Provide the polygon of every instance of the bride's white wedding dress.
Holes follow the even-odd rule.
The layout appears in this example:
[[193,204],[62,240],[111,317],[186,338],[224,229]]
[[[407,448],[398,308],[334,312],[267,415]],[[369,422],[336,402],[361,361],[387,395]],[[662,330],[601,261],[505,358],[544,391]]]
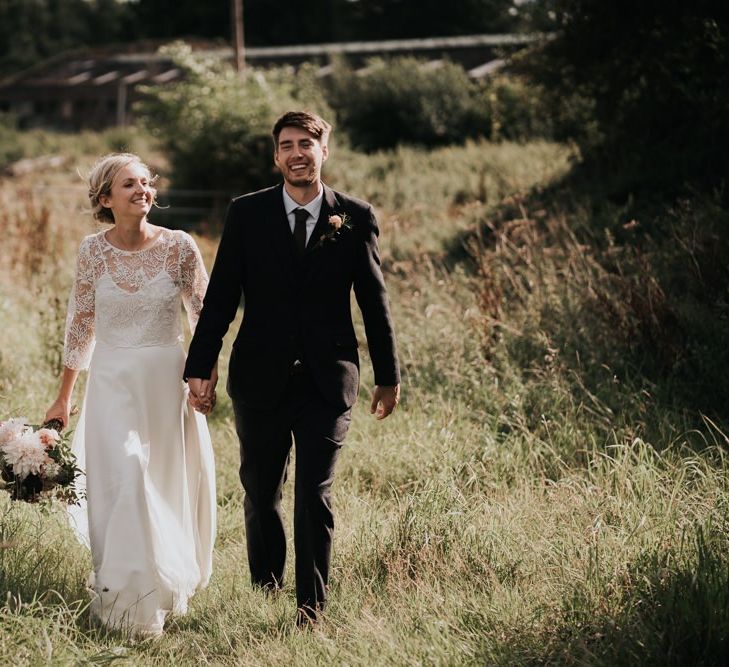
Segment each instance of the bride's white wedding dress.
[[104,231],[85,238],[80,246],[76,279],[69,304],[64,363],[72,369],[89,369],[86,393],[73,440],[73,449],[86,476],[87,502],[69,509],[78,537],[90,547],[93,563],[91,612],[106,625],[141,635],[159,635],[168,613],[185,613],[189,597],[210,579],[216,515],[213,451],[205,418],[187,405],[187,388],[182,379],[185,357],[182,346],[181,301],[184,305],[192,328],[197,321],[207,283],[207,275],[195,242],[185,232],[164,230],[151,247],[138,251],[123,251],[108,243]]

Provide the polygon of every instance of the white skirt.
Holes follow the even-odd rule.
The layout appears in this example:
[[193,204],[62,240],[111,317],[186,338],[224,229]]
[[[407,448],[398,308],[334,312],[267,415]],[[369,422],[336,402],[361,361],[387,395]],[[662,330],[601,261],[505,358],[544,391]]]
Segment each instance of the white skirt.
[[160,634],[167,614],[184,614],[191,594],[208,583],[211,572],[216,520],[216,505],[213,450],[205,418],[187,405],[187,385],[181,380],[186,357],[180,345],[131,348],[111,348],[97,341],[90,366],[85,399],[73,439],[73,450],[85,475],[87,501],[68,510],[79,539],[91,549],[93,568],[89,581],[93,597],[90,612],[106,625],[138,635]]

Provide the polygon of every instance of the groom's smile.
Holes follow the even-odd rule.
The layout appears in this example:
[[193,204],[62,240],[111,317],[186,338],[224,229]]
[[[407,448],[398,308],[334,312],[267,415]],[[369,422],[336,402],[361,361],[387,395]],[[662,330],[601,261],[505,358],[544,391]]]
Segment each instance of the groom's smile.
[[307,169],[308,165],[307,163],[294,163],[289,166],[289,170],[293,173],[298,174],[304,173]]

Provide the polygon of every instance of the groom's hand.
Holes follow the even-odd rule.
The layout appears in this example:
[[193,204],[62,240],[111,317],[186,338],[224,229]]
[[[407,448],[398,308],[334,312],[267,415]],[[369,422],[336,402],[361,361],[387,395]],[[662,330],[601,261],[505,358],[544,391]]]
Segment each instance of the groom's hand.
[[400,384],[392,386],[376,386],[374,391],[370,410],[371,414],[376,414],[376,418],[380,420],[385,418],[391,414],[399,402],[400,394]]
[[210,413],[215,405],[216,397],[215,388],[218,380],[217,363],[213,368],[209,379],[197,378],[188,378],[188,385],[190,392],[190,402],[194,409],[206,415]]
[[216,395],[213,390],[212,397],[204,401],[191,391],[189,391],[188,400],[189,404],[198,412],[205,416],[209,415],[212,411],[216,402]]

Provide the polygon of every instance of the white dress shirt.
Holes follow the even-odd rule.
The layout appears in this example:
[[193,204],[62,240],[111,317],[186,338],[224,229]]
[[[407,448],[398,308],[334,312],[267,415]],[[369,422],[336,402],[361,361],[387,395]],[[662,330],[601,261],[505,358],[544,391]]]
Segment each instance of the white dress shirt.
[[309,202],[305,205],[301,205],[292,199],[286,190],[285,185],[282,189],[284,204],[291,232],[293,234],[295,223],[295,219],[294,210],[298,208],[306,209],[309,214],[306,224],[306,242],[308,243],[310,237],[313,231],[320,214],[323,198],[323,189],[320,184],[318,194]]

